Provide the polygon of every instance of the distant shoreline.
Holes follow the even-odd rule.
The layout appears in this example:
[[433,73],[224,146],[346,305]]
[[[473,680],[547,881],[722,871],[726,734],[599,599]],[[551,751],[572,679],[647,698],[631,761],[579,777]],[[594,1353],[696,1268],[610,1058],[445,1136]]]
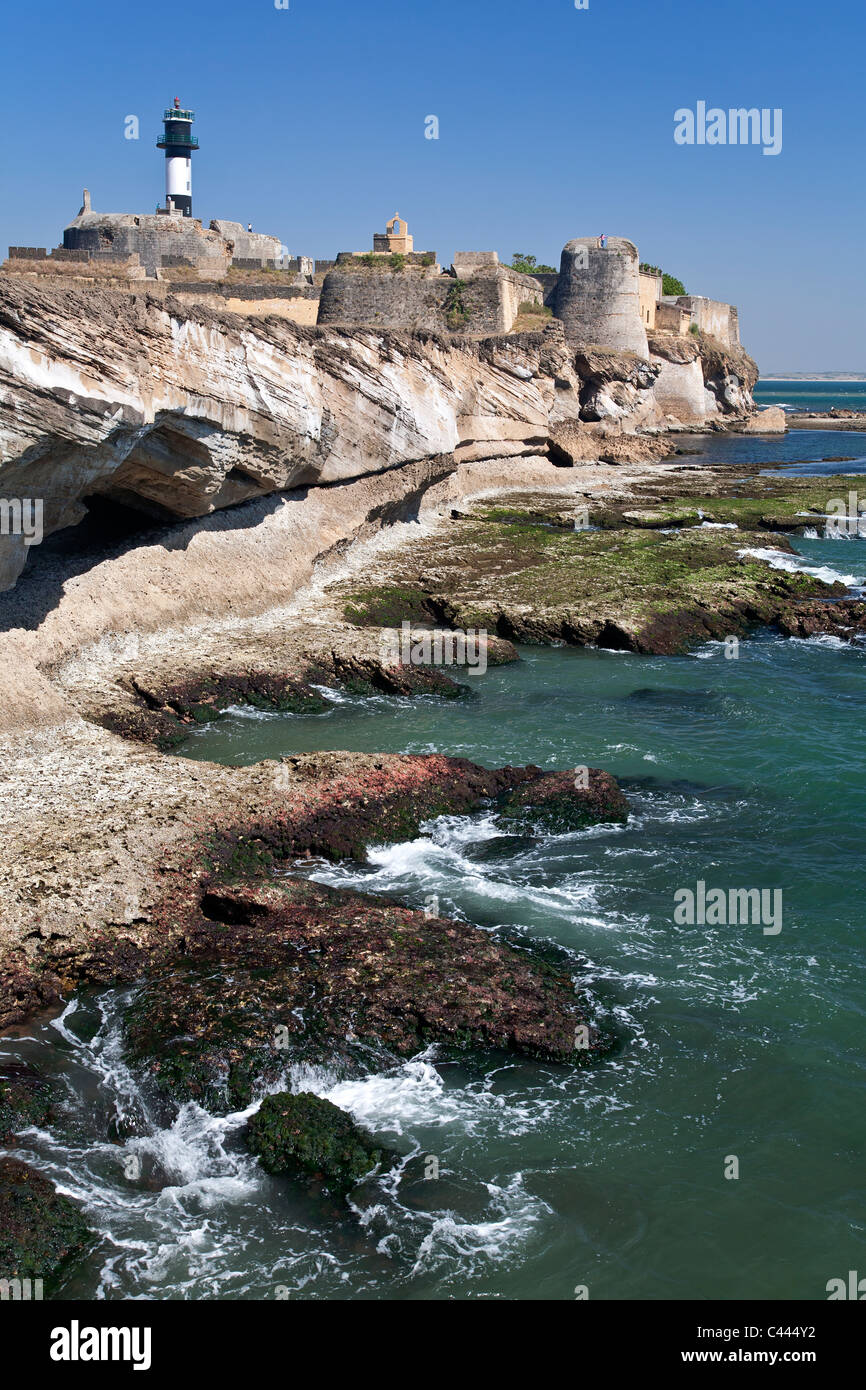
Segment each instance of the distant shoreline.
[[860,382],[866,382],[866,375],[846,375],[833,377],[814,375],[794,375],[790,376],[772,375],[761,375],[757,384],[776,382],[795,382],[802,383],[813,382],[827,384],[854,384]]

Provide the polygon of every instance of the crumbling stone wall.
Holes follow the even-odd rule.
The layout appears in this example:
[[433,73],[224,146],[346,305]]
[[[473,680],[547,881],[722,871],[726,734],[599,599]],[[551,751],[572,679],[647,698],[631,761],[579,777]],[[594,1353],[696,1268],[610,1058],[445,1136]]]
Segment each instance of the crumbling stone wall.
[[249,231],[240,223],[215,218],[210,224],[210,229],[216,232],[232,245],[232,258],[235,263],[242,261],[261,266],[275,263],[281,254],[281,244],[278,238]]
[[216,230],[205,230],[198,219],[186,218],[179,214],[166,215],[104,214],[86,212],[78,216],[64,231],[64,249],[89,252],[94,259],[122,260],[137,255],[149,276],[155,276],[157,269],[165,264],[186,265],[205,270],[216,278],[226,274],[232,255],[231,244]]
[[710,335],[729,349],[737,348],[740,344],[738,312],[735,306],[700,296],[688,295],[677,297],[674,302],[682,308],[688,310],[692,323],[704,334]]

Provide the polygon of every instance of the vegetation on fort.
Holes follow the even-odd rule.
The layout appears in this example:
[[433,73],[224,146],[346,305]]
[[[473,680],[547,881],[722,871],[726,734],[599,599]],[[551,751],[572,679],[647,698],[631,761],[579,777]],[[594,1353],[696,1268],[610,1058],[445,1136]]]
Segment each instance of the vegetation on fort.
[[662,275],[663,281],[662,294],[668,296],[679,296],[687,294],[684,283],[676,277],[662,271],[660,267],[644,262],[640,262],[640,271],[647,274]]
[[357,254],[351,258],[339,263],[338,270],[355,269],[361,267],[382,271],[389,270],[400,273],[408,267],[418,267],[427,268],[435,264],[435,253],[426,253],[418,259],[411,259],[407,254],[395,252],[388,255],[371,251]]
[[538,264],[535,256],[527,253],[514,252],[510,268],[521,274],[531,275],[549,273],[557,273],[555,267],[544,264]]
[[510,333],[537,332],[541,329],[543,321],[553,318],[552,310],[547,306],[529,301],[525,301],[519,305],[518,311],[510,329]]
[[466,281],[455,279],[449,290],[444,303],[444,309],[447,326],[452,331],[457,331],[467,325],[471,317],[471,311],[465,299]]
[[531,301],[524,301],[519,306],[518,313],[521,315],[532,315],[540,317],[552,317],[552,310],[547,306]]

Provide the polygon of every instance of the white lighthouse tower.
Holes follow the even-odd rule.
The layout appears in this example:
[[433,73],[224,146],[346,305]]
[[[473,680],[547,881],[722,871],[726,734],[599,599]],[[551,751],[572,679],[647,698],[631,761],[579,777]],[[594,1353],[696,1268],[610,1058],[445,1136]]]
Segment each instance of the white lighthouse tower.
[[157,143],[157,148],[165,149],[166,163],[166,211],[179,211],[185,216],[192,216],[191,177],[191,155],[198,147],[198,139],[191,134],[191,127],[194,120],[194,112],[180,108],[179,98],[175,98],[173,106],[164,112],[164,133]]

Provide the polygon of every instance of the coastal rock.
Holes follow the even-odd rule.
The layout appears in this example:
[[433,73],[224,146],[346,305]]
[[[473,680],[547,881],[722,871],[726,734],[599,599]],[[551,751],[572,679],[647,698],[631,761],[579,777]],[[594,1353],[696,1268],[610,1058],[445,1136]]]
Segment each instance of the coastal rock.
[[804,602],[788,608],[781,615],[779,621],[780,630],[786,635],[801,638],[832,636],[844,641],[853,642],[866,640],[866,601],[859,599],[844,599],[833,603],[819,602]]
[[562,833],[598,823],[625,823],[629,816],[629,804],[615,779],[604,771],[584,767],[568,772],[549,773],[509,791],[502,800],[500,815],[507,820],[518,820],[530,826],[542,825],[555,833]]
[[788,420],[785,412],[780,406],[771,406],[761,410],[756,414],[750,417],[742,426],[742,432],[749,434],[773,434],[786,433],[788,426]]
[[579,463],[596,460],[611,464],[656,461],[667,456],[671,449],[670,441],[658,436],[630,433],[615,433],[595,428],[591,425],[575,422],[568,422],[552,427],[549,446],[551,458],[560,465],[573,466]]
[[717,411],[722,415],[739,415],[746,418],[754,409],[751,392],[758,379],[758,366],[741,346],[729,346],[710,335],[702,332],[697,335],[700,351],[700,360],[709,402],[714,400]]
[[661,415],[653,390],[660,368],[649,361],[645,353],[589,346],[579,348],[575,356],[575,368],[581,380],[580,403],[580,418],[584,421],[627,421],[631,429],[659,423]]
[[53,1281],[67,1262],[83,1254],[92,1242],[93,1236],[78,1206],[57,1191],[50,1181],[19,1160],[9,1157],[0,1157],[0,1270],[3,1278],[26,1278]]
[[52,1112],[53,1088],[46,1078],[34,1068],[25,1064],[0,1060],[0,1144],[14,1142],[16,1131],[33,1126],[43,1126],[49,1122]]
[[[40,502],[42,535],[78,525],[96,505],[118,517],[138,514],[156,523],[194,519],[292,489],[376,477],[401,466],[441,461],[446,471],[465,463],[544,452],[551,423],[570,418],[629,421],[632,429],[662,421],[652,388],[661,368],[638,353],[585,346],[572,354],[560,322],[538,333],[474,340],[374,329],[309,328],[274,318],[245,319],[170,297],[41,284],[3,275],[0,280],[0,488],[3,498]],[[16,532],[0,539],[0,589],[13,585],[29,554],[25,536]],[[715,394],[722,414],[732,411],[728,388]],[[726,381],[736,381],[737,361],[725,356]],[[741,408],[747,408],[748,384],[741,379]]]
[[[125,1054],[129,1063],[176,1105],[193,1099],[216,1114],[242,1108],[264,1090],[278,1086],[293,1062],[353,1069],[369,1067],[370,1052],[408,1058],[432,1042],[460,1049],[503,1049],[550,1060],[580,1063],[607,1045],[589,1019],[567,972],[504,944],[475,926],[403,907],[391,900],[330,888],[303,879],[281,878],[277,887],[262,883],[211,884],[183,916],[183,953],[147,972],[125,1014]],[[577,1028],[587,1026],[588,1049],[575,1052]]]
[[247,1128],[247,1145],[269,1173],[321,1179],[329,1190],[339,1195],[345,1195],[382,1163],[387,1163],[391,1155],[376,1143],[372,1136],[332,1102],[307,1092],[293,1094],[284,1092],[266,1096]]
[[[158,520],[198,517],[288,488],[344,481],[382,472],[401,464],[449,455],[463,442],[510,437],[546,437],[548,409],[535,366],[526,380],[496,365],[472,343],[380,331],[305,328],[274,318],[251,321],[155,296],[29,285],[11,278],[0,278],[0,490],[3,496],[42,499],[44,535],[82,520],[89,499],[99,498]],[[3,537],[3,587],[12,582],[25,557],[20,537]]]
[[[532,512],[478,506],[470,516],[454,521],[447,538],[434,537],[415,546],[403,569],[399,552],[388,559],[396,593],[412,587],[456,628],[489,630],[516,642],[561,642],[664,655],[681,654],[698,642],[744,633],[757,624],[775,623],[794,599],[845,594],[844,585],[830,585],[810,574],[771,567],[764,559],[746,555],[736,529],[677,525],[684,515],[666,517],[667,526],[643,525],[637,512],[623,525],[565,531],[545,521],[541,507]],[[789,542],[755,531],[749,545],[791,554]],[[356,601],[348,585],[344,591],[347,616]],[[410,574],[436,577],[409,585]]]

